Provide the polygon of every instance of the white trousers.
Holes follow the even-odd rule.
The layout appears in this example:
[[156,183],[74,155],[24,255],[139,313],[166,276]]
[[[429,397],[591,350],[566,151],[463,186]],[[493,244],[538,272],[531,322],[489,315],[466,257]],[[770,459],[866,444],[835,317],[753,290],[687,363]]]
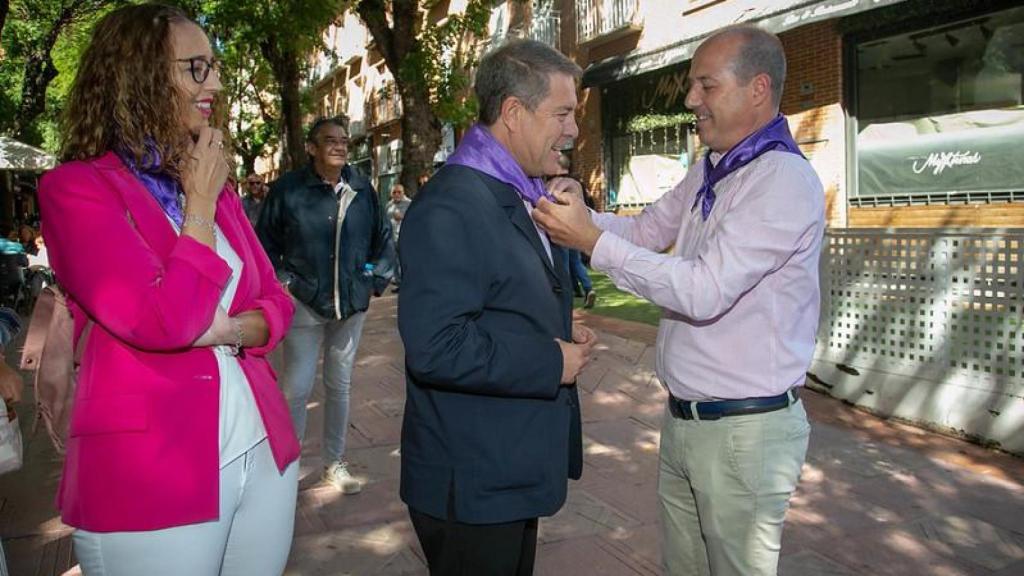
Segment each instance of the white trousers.
[[219,576],[279,576],[283,573],[291,546],[297,494],[298,461],[291,463],[282,474],[277,469],[268,443],[265,439],[220,470],[219,519],[211,521],[151,531],[99,533],[78,529],[73,536],[74,548],[84,576]]

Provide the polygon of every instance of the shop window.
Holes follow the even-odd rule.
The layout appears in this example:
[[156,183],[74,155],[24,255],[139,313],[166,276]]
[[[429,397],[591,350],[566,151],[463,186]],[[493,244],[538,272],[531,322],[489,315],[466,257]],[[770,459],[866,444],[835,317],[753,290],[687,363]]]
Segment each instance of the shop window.
[[858,42],[854,48],[855,69],[854,88],[856,127],[856,186],[851,189],[851,203],[859,206],[1006,201],[1024,200],[1024,162],[1020,162],[1024,131],[1024,8],[1013,9],[942,25]]
[[684,107],[687,67],[675,67],[668,70],[641,75],[609,86],[604,93],[605,112],[602,116],[609,120],[605,125],[605,159],[607,179],[607,207],[642,207],[655,201],[677,184],[685,175],[691,163],[694,148],[693,115]]

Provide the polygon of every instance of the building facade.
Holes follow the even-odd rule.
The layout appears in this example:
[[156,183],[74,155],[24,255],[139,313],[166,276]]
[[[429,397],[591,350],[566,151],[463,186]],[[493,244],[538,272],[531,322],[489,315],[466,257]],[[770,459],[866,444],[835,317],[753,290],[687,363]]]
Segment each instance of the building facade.
[[[685,104],[685,80],[691,55],[702,40],[728,23],[749,22],[780,34],[790,65],[782,106],[799,144],[818,172],[826,188],[830,227],[1011,227],[1024,225],[1024,163],[1013,159],[1024,140],[1024,91],[1022,87],[1024,8],[1012,0],[579,0],[501,0],[493,3],[487,34],[475,43],[480,54],[511,37],[533,37],[562,50],[585,69],[578,116],[581,133],[573,154],[574,168],[600,208],[634,211],[658,198],[683,176],[702,153]],[[385,192],[402,171],[401,104],[392,76],[364,26],[354,14],[344,15],[323,34],[328,51],[315,56],[309,85],[317,115],[343,115],[350,121],[351,159]],[[433,3],[424,13],[425,24],[434,24],[465,9],[466,0]],[[448,125],[436,159],[440,162],[453,150],[460,130]]]
[[[371,177],[378,190],[385,198],[392,185],[398,180],[402,167],[401,99],[395,86],[393,74],[387,67],[370,34],[357,16],[349,12],[323,32],[323,42],[328,49],[312,58],[309,88],[314,102],[314,116],[343,116],[348,120],[350,135],[350,161]],[[486,35],[470,40],[472,47],[479,55],[513,37],[530,37],[559,48],[563,36],[556,0],[502,0],[492,3]],[[425,5],[422,14],[424,25],[437,25],[451,15],[465,12],[467,0],[446,0]],[[440,164],[454,151],[458,128],[446,123],[442,129],[442,143],[435,155],[435,163]]]
[[797,140],[825,183],[829,225],[835,227],[1024,226],[1024,169],[1015,157],[1024,142],[1024,7],[1013,1],[827,0],[693,0],[673,3],[636,0],[563,0],[563,47],[585,69],[580,114],[581,133],[575,160],[597,203],[611,209],[637,209],[657,198],[673,185],[701,154],[684,104],[686,75],[694,50],[707,35],[730,23],[749,22],[779,34],[788,55],[789,69],[782,110],[788,117]]

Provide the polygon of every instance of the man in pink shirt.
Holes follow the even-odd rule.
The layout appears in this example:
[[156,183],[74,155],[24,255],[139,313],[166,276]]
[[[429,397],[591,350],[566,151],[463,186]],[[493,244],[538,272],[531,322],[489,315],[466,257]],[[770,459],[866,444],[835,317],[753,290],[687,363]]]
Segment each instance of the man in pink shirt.
[[663,309],[658,335],[656,371],[671,394],[663,423],[660,455],[659,490],[666,571],[674,575],[776,575],[784,516],[805,459],[810,427],[797,393],[812,359],[819,312],[818,262],[824,227],[824,194],[819,178],[797,147],[779,109],[786,68],[784,51],[777,37],[752,26],[736,26],[717,33],[699,47],[691,63],[686,105],[697,116],[697,131],[708,153],[673,190],[635,217],[587,213],[575,182],[563,179],[552,184],[560,203],[540,202],[533,216],[556,243],[590,253],[592,266],[608,274],[618,287],[652,301]]

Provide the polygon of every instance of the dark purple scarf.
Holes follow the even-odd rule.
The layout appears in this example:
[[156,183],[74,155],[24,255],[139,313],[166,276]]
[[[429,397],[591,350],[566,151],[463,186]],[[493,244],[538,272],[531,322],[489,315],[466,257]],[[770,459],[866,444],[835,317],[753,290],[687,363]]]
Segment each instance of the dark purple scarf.
[[464,166],[478,170],[494,178],[515,188],[521,197],[534,207],[542,196],[554,201],[553,197],[548,193],[541,178],[532,178],[528,176],[504,146],[496,140],[486,128],[479,124],[474,124],[466,132],[455,151],[448,159],[446,163]]
[[181,200],[181,189],[179,183],[171,177],[166,174],[155,172],[160,165],[161,159],[156,147],[147,143],[147,149],[141,166],[137,165],[133,155],[129,152],[116,152],[122,161],[140,181],[160,205],[167,216],[181,229],[183,225],[183,214]]
[[716,166],[712,165],[710,149],[704,157],[704,181],[698,192],[691,211],[700,203],[703,221],[708,220],[716,198],[714,187],[717,183],[736,170],[744,166],[766,152],[772,150],[778,150],[803,156],[791,134],[787,120],[782,114],[778,114],[771,122],[748,136],[722,156]]

